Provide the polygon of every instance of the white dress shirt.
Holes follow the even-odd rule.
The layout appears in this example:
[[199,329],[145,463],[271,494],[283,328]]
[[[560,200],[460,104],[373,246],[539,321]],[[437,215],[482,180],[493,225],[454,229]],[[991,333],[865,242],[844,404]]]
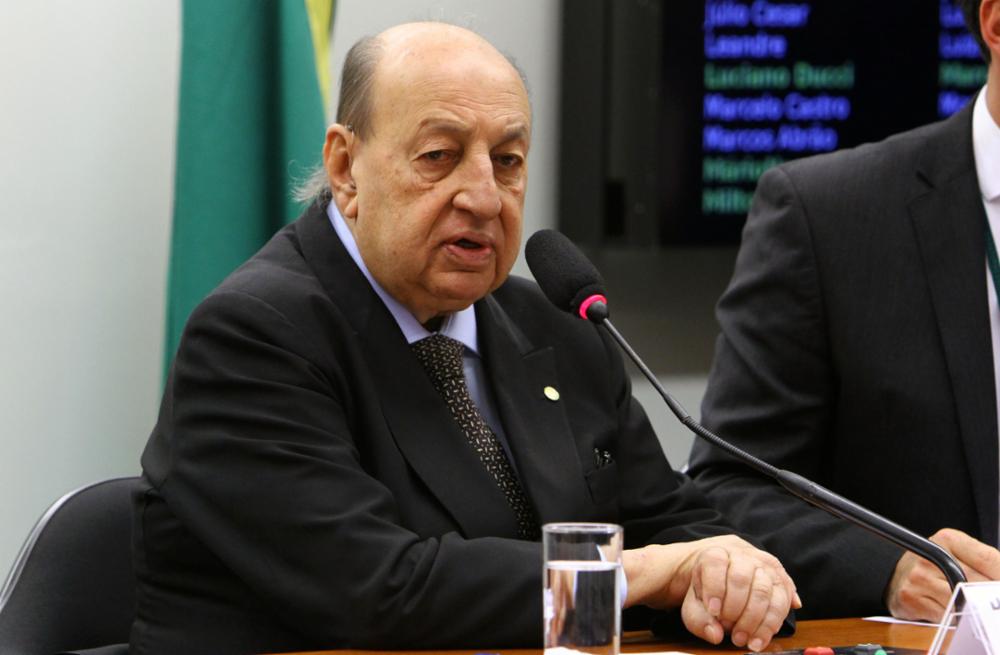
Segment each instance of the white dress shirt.
[[[496,411],[491,388],[487,380],[478,348],[477,324],[474,308],[471,304],[468,308],[445,317],[438,333],[461,342],[465,347],[463,354],[463,369],[470,395],[485,420],[499,440],[516,472],[516,465],[510,451],[503,428]],[[393,317],[409,344],[428,337],[432,335],[405,306],[385,291],[373,277],[364,262],[352,233],[335,203],[330,201],[327,213],[338,236],[352,258]]]
[[[973,111],[973,125],[972,129],[974,156],[978,182],[991,232],[995,243],[1000,243],[1000,126],[990,114],[986,104],[986,88],[985,86],[976,99]],[[998,415],[998,425],[1000,425],[1000,355],[1000,305],[998,305],[996,289],[987,263],[986,271],[988,291],[989,314],[991,327],[996,403]],[[1000,510],[1000,498],[998,498],[998,510]],[[1000,543],[999,533],[997,543]]]

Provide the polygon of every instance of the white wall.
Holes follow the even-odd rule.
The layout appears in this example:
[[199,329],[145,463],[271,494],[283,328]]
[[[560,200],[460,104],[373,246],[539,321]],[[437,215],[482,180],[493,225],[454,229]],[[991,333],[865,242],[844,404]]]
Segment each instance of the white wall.
[[159,398],[164,320],[164,291],[172,186],[179,42],[179,2],[47,0],[46,2],[0,2],[0,353],[0,575],[2,579],[28,531],[49,503],[65,491],[106,476],[137,474],[139,454],[154,420]]

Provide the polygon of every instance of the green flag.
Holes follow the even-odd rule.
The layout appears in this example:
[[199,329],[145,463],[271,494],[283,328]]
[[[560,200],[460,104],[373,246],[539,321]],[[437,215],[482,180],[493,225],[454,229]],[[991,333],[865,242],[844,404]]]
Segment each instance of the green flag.
[[291,198],[291,190],[319,163],[325,128],[324,97],[329,94],[326,61],[333,0],[184,0],[182,7],[182,50],[174,212],[169,275],[165,360],[169,365],[190,312],[221,280],[256,251],[280,227],[297,216],[303,208]]

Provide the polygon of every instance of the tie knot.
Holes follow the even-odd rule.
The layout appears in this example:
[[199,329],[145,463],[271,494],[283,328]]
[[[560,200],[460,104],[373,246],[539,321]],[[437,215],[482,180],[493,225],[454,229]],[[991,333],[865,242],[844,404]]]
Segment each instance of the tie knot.
[[411,348],[418,360],[429,374],[437,387],[444,381],[458,379],[464,381],[462,362],[464,346],[461,342],[440,334],[436,334],[411,344]]

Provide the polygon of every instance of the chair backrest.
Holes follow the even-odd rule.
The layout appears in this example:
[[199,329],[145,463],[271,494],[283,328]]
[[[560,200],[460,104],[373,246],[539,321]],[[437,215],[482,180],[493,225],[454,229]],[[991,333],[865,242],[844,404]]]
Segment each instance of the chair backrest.
[[40,655],[127,642],[134,611],[134,583],[131,555],[131,493],[138,485],[138,477],[127,477],[98,482],[68,493],[53,504],[36,524],[22,548],[0,592],[0,652],[4,655]]

